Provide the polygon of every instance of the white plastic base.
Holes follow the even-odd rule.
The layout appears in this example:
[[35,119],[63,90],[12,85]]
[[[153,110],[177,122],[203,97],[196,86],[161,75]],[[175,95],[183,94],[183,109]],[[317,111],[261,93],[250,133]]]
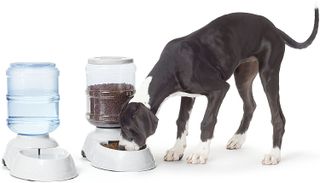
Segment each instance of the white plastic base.
[[130,151],[116,150],[105,147],[100,144],[96,144],[95,148],[94,146],[95,155],[92,160],[91,163],[94,167],[106,170],[125,172],[136,172],[149,170],[155,168],[155,161],[148,147],[144,149],[137,151]]
[[19,151],[21,150],[33,148],[38,148],[42,149],[47,148],[53,148],[58,146],[58,143],[47,135],[39,136],[31,136],[17,135],[17,137],[11,140],[7,145],[6,151],[3,158],[5,164],[8,169],[12,168],[11,167],[12,162],[17,156]]
[[119,140],[120,136],[120,129],[118,128],[102,129],[104,128],[98,128],[89,134],[85,142],[83,149],[82,155],[89,160],[94,167],[101,169],[115,171],[142,171],[149,170],[155,168],[155,161],[148,147],[142,150],[136,151],[124,151],[111,149],[100,145],[109,141],[115,141]]
[[70,154],[64,150],[56,147],[58,146],[56,141],[52,139],[47,135],[41,136],[28,136],[18,135],[17,137],[9,142],[4,156],[3,161],[6,166],[10,171],[10,174],[15,177],[27,180],[44,181],[52,181],[65,180],[73,178],[78,175],[72,158]]
[[101,142],[105,142],[111,140],[119,140],[120,136],[120,128],[96,128],[93,132],[89,133],[89,134],[86,139],[82,150],[82,156],[86,158],[87,160],[92,161],[93,157],[96,156],[94,149],[96,145],[96,144],[100,144]]
[[45,149],[29,149],[21,150],[18,154],[15,161],[12,162],[12,166],[10,172],[11,175],[15,177],[27,180],[44,181],[59,181],[71,179],[78,175],[75,167],[74,162],[70,154],[64,150],[59,148],[49,148]]

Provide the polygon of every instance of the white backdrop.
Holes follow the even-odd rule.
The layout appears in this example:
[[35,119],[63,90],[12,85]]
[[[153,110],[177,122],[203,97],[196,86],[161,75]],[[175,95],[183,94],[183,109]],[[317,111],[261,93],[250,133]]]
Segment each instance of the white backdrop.
[[[55,62],[60,70],[60,114],[61,124],[58,129],[51,134],[59,143],[61,147],[69,151],[74,157],[80,176],[68,182],[86,182],[90,181],[101,182],[121,181],[136,182],[191,181],[230,182],[239,181],[260,182],[283,181],[296,181],[319,182],[320,156],[319,134],[320,124],[319,115],[320,91],[319,82],[320,74],[319,35],[309,49],[297,50],[287,47],[280,75],[280,91],[282,107],[287,120],[286,131],[283,141],[282,160],[278,166],[261,166],[261,159],[270,150],[272,130],[270,120],[270,114],[266,98],[261,86],[259,76],[254,83],[254,96],[257,104],[257,108],[247,135],[247,140],[240,151],[226,151],[225,145],[239,125],[242,115],[242,102],[235,87],[233,77],[229,81],[231,87],[221,107],[209,158],[207,165],[190,165],[183,161],[171,163],[162,161],[163,154],[174,144],[176,133],[175,121],[177,117],[180,99],[176,97],[166,101],[158,115],[160,119],[158,128],[155,135],[147,140],[156,160],[157,168],[150,171],[135,173],[118,173],[101,170],[91,167],[89,163],[81,158],[80,152],[87,134],[95,128],[86,121],[85,67],[88,57],[111,55],[133,57],[137,66],[136,83],[140,84],[156,62],[164,46],[169,40],[186,35],[202,27],[217,17],[227,13],[239,11],[260,14],[266,16],[279,28],[298,41],[305,41],[310,34],[313,26],[315,0],[266,0],[262,1],[248,0],[175,1],[171,0],[152,1],[144,0],[110,1],[82,0],[57,0],[53,1],[41,0],[0,0],[0,7],[0,156],[4,152],[7,142],[16,135],[6,127],[6,77],[5,72],[10,62],[21,61],[48,61]],[[200,97],[196,101],[190,121],[190,129],[186,154],[199,142],[200,124],[206,104],[206,98]],[[10,176],[6,168],[0,168],[0,182],[24,182]]]

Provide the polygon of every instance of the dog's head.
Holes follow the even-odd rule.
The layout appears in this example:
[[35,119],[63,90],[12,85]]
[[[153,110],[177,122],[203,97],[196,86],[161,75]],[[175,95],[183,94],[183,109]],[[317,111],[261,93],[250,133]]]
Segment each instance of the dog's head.
[[143,103],[132,102],[127,105],[123,110],[121,114],[121,120],[120,124],[121,126],[121,137],[119,145],[125,148],[125,150],[138,150],[146,144],[146,139],[155,132],[158,123],[158,119],[153,112],[148,109]]

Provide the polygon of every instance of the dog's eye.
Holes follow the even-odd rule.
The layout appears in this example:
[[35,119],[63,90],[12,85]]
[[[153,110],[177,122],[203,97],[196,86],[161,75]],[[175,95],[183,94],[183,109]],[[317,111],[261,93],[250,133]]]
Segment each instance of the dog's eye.
[[131,142],[133,141],[133,138],[128,138],[127,140]]
[[129,130],[124,133],[122,130],[121,134],[123,138],[129,141],[132,141],[133,140],[131,132]]
[[126,127],[128,128],[125,128],[126,133],[127,132],[130,132],[130,128]]

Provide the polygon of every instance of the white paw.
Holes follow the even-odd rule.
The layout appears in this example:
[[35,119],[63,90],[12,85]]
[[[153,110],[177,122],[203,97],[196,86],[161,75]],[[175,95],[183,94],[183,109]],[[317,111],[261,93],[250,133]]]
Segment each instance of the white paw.
[[204,164],[206,163],[208,158],[208,154],[194,153],[192,153],[192,154],[188,156],[186,160],[187,160],[187,163],[192,164]]
[[166,155],[164,157],[164,161],[177,161],[181,160],[182,156],[183,158],[184,148],[176,148],[174,147],[172,148],[166,152]]
[[207,162],[210,149],[210,140],[205,141],[207,142],[203,142],[199,143],[199,144],[193,153],[187,157],[187,163],[192,164],[205,164]]
[[279,163],[281,159],[280,150],[279,148],[273,148],[270,153],[265,155],[264,159],[262,160],[262,164],[265,165],[275,165]]
[[176,142],[174,146],[175,147],[173,147],[167,151],[165,157],[164,155],[164,160],[167,161],[180,161],[183,156],[184,151],[186,147],[186,139],[187,131],[185,130],[182,134],[180,138],[177,138]]
[[265,165],[275,165],[279,163],[280,162],[280,158],[279,160],[276,156],[270,154],[266,154],[268,155],[265,155],[264,159],[262,160],[262,164]]
[[228,142],[226,148],[230,150],[240,149],[244,142],[246,138],[246,135],[244,134],[235,134]]

